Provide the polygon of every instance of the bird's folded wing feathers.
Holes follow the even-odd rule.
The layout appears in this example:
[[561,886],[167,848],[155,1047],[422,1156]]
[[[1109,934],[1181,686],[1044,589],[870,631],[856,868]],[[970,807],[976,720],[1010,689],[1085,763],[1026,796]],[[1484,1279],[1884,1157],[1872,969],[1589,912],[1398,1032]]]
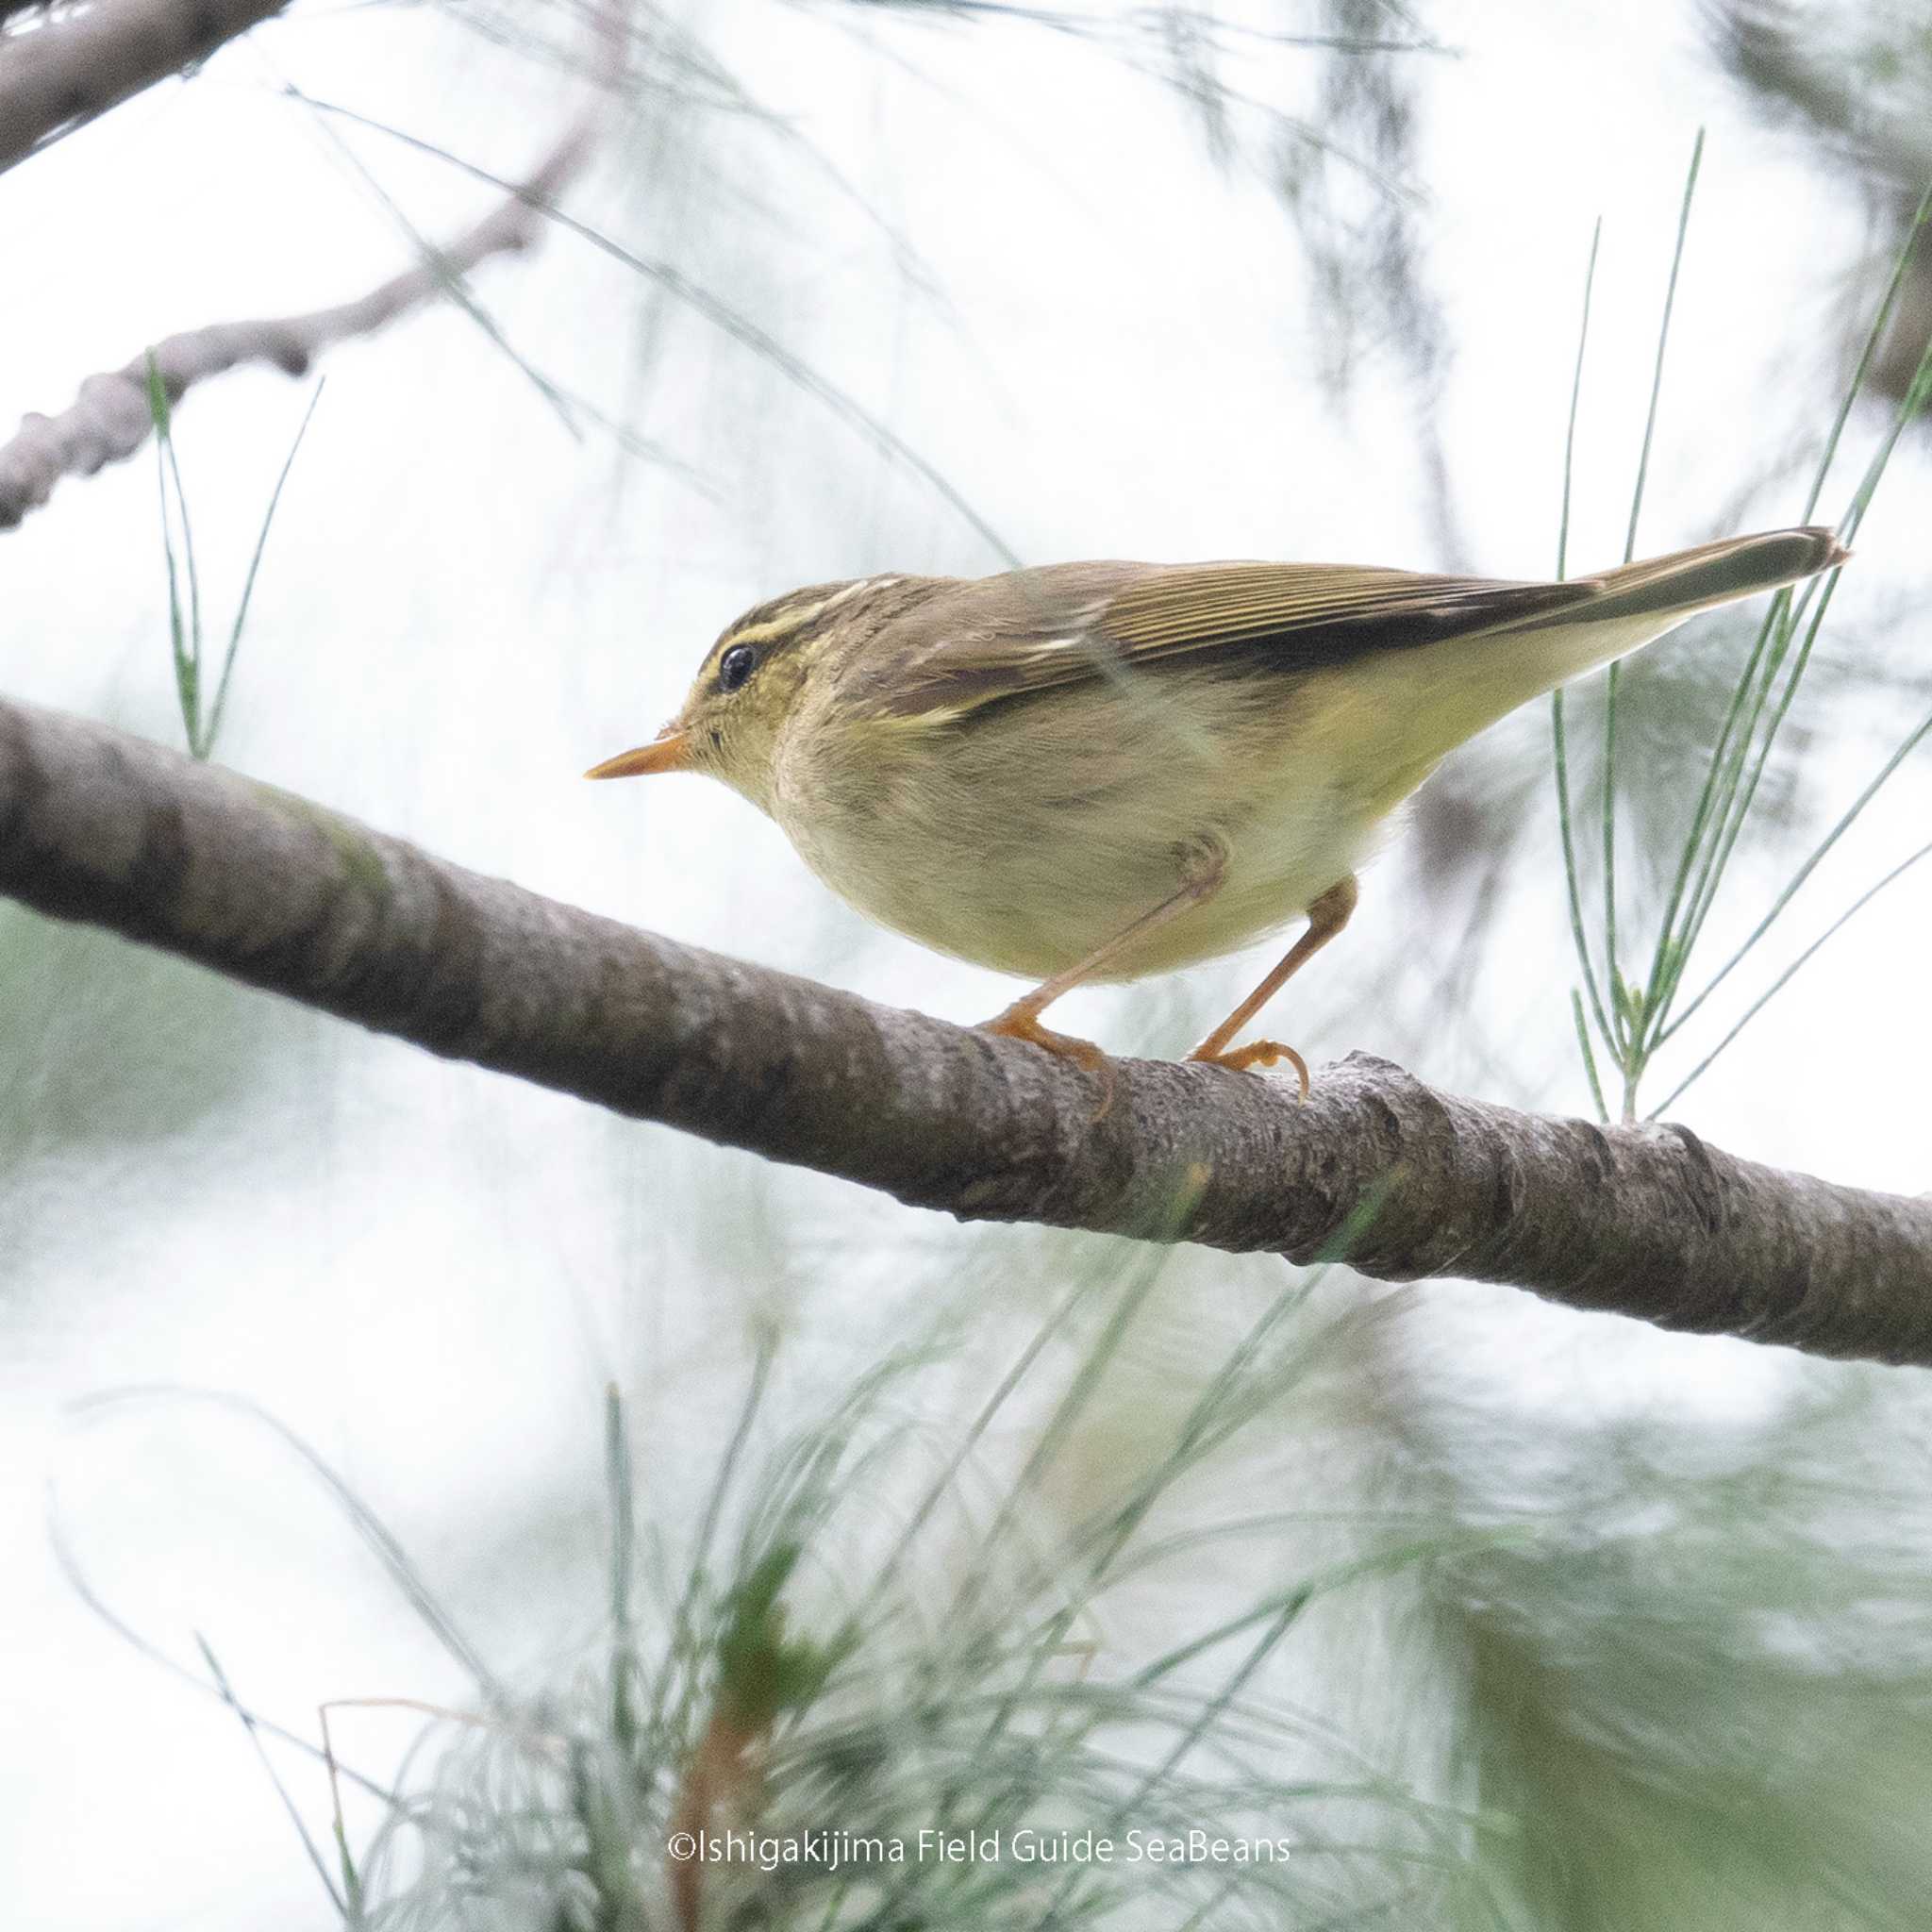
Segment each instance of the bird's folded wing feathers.
[[1559,612],[1600,594],[1597,581],[1516,582],[1337,565],[1213,564],[1175,567],[1131,586],[1112,600],[1100,620],[1105,633],[1131,657],[1152,657],[1248,643],[1276,644],[1291,659],[1334,664],[1378,649],[1398,649]]
[[992,703],[1187,658],[1200,661],[1263,658],[1281,671],[1330,668],[1379,651],[1406,649],[1564,613],[1601,595],[1600,579],[1524,583],[1354,566],[1235,562],[1178,566],[1077,565],[1024,573],[1034,607],[1016,619],[1009,598],[998,626],[954,628],[900,658],[882,708],[902,717],[947,718]]
[[988,705],[1100,676],[1119,676],[1174,661],[1261,665],[1277,672],[1315,671],[1454,640],[1566,625],[1658,618],[1657,630],[1690,613],[1833,567],[1848,555],[1829,529],[1807,527],[1728,539],[1567,581],[1509,581],[1346,565],[1228,562],[1178,565],[1081,563],[1018,572],[974,585],[989,601],[976,620],[949,606],[945,625],[916,617],[891,656],[892,673],[871,695],[877,711],[940,723]]

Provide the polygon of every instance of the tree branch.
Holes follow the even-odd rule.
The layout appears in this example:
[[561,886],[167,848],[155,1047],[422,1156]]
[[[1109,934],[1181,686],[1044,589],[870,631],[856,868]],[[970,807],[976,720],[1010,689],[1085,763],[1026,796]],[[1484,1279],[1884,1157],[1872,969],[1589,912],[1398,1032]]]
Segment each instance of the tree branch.
[[0,174],[132,96],[192,65],[285,8],[286,0],[96,0],[83,10],[8,36],[0,45]]
[[1731,1158],[1680,1126],[1600,1128],[1435,1092],[1391,1064],[1358,1054],[1323,1071],[1306,1107],[1274,1081],[1181,1063],[1116,1062],[1110,1108],[1092,1075],[1031,1048],[659,939],[447,863],[301,799],[108,727],[0,700],[0,891],[55,917],[90,922],[418,1045],[720,1141],[849,1179],[962,1218],[1021,1221],[1315,1259],[1355,1221],[1347,1261],[1387,1281],[1446,1274],[1527,1288],[1562,1304],[1839,1356],[1932,1365],[1932,1201],[1854,1190]]
[[[153,428],[148,382],[149,358],[172,405],[196,384],[247,362],[266,363],[292,375],[302,375],[324,350],[341,341],[370,335],[447,291],[491,257],[529,249],[541,237],[542,214],[582,169],[594,146],[607,94],[623,76],[627,48],[626,0],[602,0],[594,14],[595,59],[589,97],[534,168],[484,218],[440,248],[425,249],[420,261],[357,299],[303,314],[217,324],[172,335],[115,371],[87,376],[72,405],[56,418],[30,412],[0,453],[0,530],[13,527],[46,500],[63,475],[90,475],[140,450]],[[7,65],[11,40],[0,51],[0,131],[9,125],[13,75]],[[257,18],[275,11],[286,0],[255,1]],[[21,38],[23,47],[64,27]],[[5,135],[0,135],[0,169],[7,165]],[[183,16],[195,15],[193,7],[176,6]]]

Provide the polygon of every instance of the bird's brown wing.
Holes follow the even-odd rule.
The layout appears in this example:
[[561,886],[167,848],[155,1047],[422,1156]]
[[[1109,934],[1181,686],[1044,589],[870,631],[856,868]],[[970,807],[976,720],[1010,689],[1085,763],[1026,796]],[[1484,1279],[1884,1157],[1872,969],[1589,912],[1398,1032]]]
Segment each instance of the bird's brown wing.
[[985,579],[898,627],[888,647],[872,658],[878,680],[867,696],[887,715],[948,720],[983,706],[1099,676],[1117,676],[1175,661],[1264,660],[1284,670],[1315,669],[1559,615],[1604,593],[1599,579],[1523,583],[1353,566],[1231,562],[1168,566],[1119,563],[1067,564]]

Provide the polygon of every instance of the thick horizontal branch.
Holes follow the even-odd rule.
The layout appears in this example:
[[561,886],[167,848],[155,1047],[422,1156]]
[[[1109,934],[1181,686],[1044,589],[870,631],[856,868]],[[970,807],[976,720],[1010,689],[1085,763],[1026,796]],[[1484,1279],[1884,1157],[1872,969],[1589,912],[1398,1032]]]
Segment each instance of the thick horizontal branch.
[[1567,1305],[1847,1357],[1932,1365],[1932,1202],[1861,1191],[1735,1158],[1678,1126],[1601,1128],[1435,1092],[1390,1063],[1358,1055],[1322,1071],[1306,1106],[1283,1083],[1200,1065],[1118,1061],[1109,1107],[1095,1077],[1038,1050],[662,940],[453,865],[293,796],[105,726],[0,701],[0,890],[54,917],[88,921],[430,1050],[967,1218],[1021,1221],[1315,1259],[1347,1235],[1349,1265],[1385,1280],[1448,1274],[1523,1287]]

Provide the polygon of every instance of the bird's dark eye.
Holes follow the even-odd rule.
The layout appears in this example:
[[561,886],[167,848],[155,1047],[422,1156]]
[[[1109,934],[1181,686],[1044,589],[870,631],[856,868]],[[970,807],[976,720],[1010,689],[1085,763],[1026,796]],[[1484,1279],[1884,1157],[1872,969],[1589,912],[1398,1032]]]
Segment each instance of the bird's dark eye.
[[757,666],[758,655],[751,645],[738,644],[724,652],[719,663],[718,681],[721,691],[728,694],[737,691],[745,683]]

